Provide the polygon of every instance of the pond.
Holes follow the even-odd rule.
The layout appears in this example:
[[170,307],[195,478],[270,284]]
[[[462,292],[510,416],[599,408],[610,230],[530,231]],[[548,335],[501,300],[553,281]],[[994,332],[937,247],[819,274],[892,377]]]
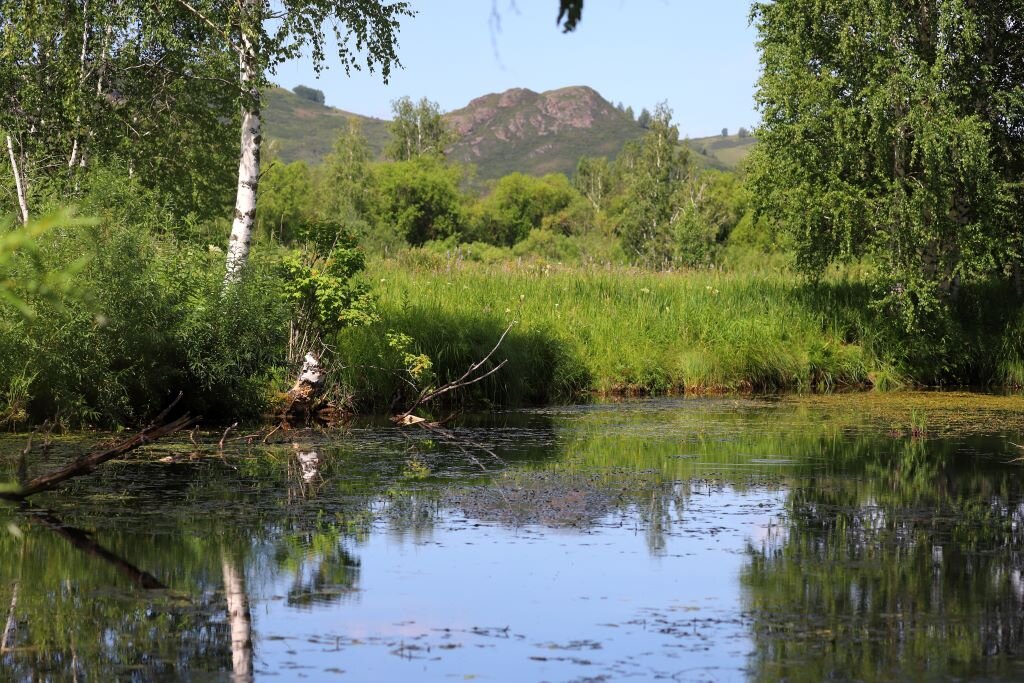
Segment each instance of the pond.
[[[342,431],[296,430],[275,434],[271,445],[237,439],[218,450],[219,433],[179,434],[21,506],[0,504],[0,678],[7,680],[425,680],[537,681],[672,680],[1024,680],[1024,458],[1024,399],[1008,396],[921,393],[767,398],[652,399],[466,416],[446,432],[359,422]],[[44,453],[37,442],[27,459],[30,475],[66,461],[105,436],[58,437]],[[26,437],[0,436],[0,480],[14,478]]]

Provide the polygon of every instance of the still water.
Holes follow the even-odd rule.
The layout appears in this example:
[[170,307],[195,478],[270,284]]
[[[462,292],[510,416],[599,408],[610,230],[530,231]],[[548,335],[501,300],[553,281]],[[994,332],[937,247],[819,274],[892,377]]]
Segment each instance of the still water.
[[[360,423],[344,431],[290,431],[270,446],[238,440],[218,450],[219,433],[178,435],[21,507],[0,504],[0,680],[224,680],[479,681],[1024,680],[1024,448],[1024,399],[940,393],[769,399],[659,399],[470,416],[447,433]],[[26,459],[31,475],[66,461],[102,437],[57,439],[44,454],[37,444]],[[26,437],[0,436],[0,480],[14,478]]]

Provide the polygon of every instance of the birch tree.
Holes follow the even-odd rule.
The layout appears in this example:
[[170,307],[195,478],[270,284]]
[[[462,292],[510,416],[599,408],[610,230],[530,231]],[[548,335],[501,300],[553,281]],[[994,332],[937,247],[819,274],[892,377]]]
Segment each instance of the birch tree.
[[782,0],[755,3],[752,17],[759,30],[763,69],[757,98],[763,119],[752,161],[752,187],[762,210],[777,218],[793,237],[800,266],[815,274],[834,261],[867,257],[880,267],[877,303],[909,332],[922,331],[921,322],[947,308],[961,280],[997,277],[1019,270],[1022,248],[1024,145],[1024,5],[1021,0],[856,0]]
[[255,217],[260,170],[262,92],[269,85],[268,77],[278,65],[305,52],[309,54],[318,73],[326,64],[330,38],[337,45],[336,61],[347,72],[365,67],[372,72],[379,70],[386,82],[393,67],[400,65],[396,51],[400,17],[413,15],[406,2],[381,2],[377,0],[213,0],[174,0],[205,25],[207,34],[237,59],[237,66],[241,127],[235,208],[226,259],[226,284],[237,281],[248,258]]
[[419,156],[429,155],[441,158],[445,155],[446,148],[457,139],[455,134],[443,117],[438,104],[423,97],[415,104],[407,95],[392,102],[393,119],[389,126],[391,140],[385,150],[385,158],[395,161],[407,161]]
[[151,0],[0,0],[0,133],[11,180],[4,189],[15,198],[23,222],[38,195],[70,199],[83,172],[94,165],[122,164],[143,186],[158,188],[183,207],[207,208],[221,190],[218,163],[226,150],[222,119],[231,117],[238,94],[234,70],[217,43],[210,39],[208,27],[179,5]]

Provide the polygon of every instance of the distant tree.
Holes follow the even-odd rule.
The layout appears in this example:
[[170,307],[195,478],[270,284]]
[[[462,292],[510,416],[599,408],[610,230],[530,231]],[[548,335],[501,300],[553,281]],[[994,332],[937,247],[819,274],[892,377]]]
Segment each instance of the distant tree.
[[631,106],[627,106],[624,113],[628,116],[630,120],[635,120],[636,119],[634,111],[632,107]]
[[783,224],[794,239],[800,266],[815,274],[834,261],[869,256],[881,269],[877,303],[910,332],[923,331],[954,295],[959,279],[998,276],[1019,264],[1024,213],[1024,115],[1024,3],[1019,1],[939,2],[865,4],[828,0],[796,0],[753,5],[763,68],[757,98],[763,116],[751,173],[758,204]]
[[321,105],[325,105],[325,95],[321,90],[312,88],[302,85],[298,85],[293,88],[293,93],[301,98],[311,101]]
[[573,179],[573,185],[592,205],[596,211],[604,208],[608,197],[614,190],[614,185],[612,165],[606,157],[582,157],[579,161]]
[[742,138],[746,138],[750,136],[750,131],[746,128],[741,126],[737,132],[738,137]]
[[729,128],[725,127],[721,129],[721,136],[724,137],[728,137],[729,133]]
[[331,153],[327,155],[321,168],[322,188],[318,195],[324,213],[334,220],[344,223],[366,222],[374,214],[375,208],[374,176],[371,164],[373,156],[358,119],[351,117],[346,128],[338,135]]
[[639,126],[645,129],[649,127],[651,120],[651,113],[647,108],[643,108],[640,114],[637,119]]
[[689,266],[694,266],[711,262],[728,238],[733,228],[739,223],[747,209],[748,196],[736,174],[714,170],[705,170],[699,172],[693,171],[687,175],[674,200],[676,214],[673,227],[677,263]]
[[423,97],[416,105],[408,96],[392,101],[393,119],[388,128],[392,138],[385,151],[385,156],[389,159],[397,161],[406,161],[418,156],[426,155],[443,157],[446,149],[457,137],[441,114],[438,104]]
[[617,160],[624,183],[623,192],[616,198],[615,221],[624,250],[632,260],[661,268],[673,262],[676,249],[673,223],[679,218],[680,189],[690,173],[689,149],[680,143],[678,127],[671,122],[672,113],[666,103],[660,103],[656,108],[648,131],[640,141],[629,146]]
[[462,197],[459,190],[461,172],[459,168],[446,165],[436,155],[420,155],[404,161],[380,164],[375,167],[375,181],[378,192],[378,231],[395,230],[409,244],[420,245],[429,240],[443,239],[458,232],[463,225]]
[[257,233],[287,243],[299,238],[303,227],[310,220],[309,199],[312,189],[312,180],[309,168],[303,160],[285,164],[275,159],[265,165],[260,184],[256,225]]
[[473,230],[473,236],[482,241],[503,246],[511,246],[526,238],[531,230],[541,228],[545,218],[553,216],[571,206],[580,196],[563,174],[551,174],[538,178],[521,173],[512,173],[500,179],[492,191],[476,208]]

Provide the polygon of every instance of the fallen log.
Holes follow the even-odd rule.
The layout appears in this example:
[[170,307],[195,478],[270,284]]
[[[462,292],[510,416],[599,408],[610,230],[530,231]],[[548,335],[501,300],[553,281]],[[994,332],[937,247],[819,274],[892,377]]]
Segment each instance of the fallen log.
[[152,424],[133,436],[107,449],[83,456],[62,468],[39,476],[22,485],[19,489],[12,491],[0,492],[0,499],[22,501],[35,494],[53,489],[67,480],[93,472],[99,465],[189,426],[195,421],[187,414],[171,422],[160,424],[181,398],[180,393],[177,399],[160,414]]

